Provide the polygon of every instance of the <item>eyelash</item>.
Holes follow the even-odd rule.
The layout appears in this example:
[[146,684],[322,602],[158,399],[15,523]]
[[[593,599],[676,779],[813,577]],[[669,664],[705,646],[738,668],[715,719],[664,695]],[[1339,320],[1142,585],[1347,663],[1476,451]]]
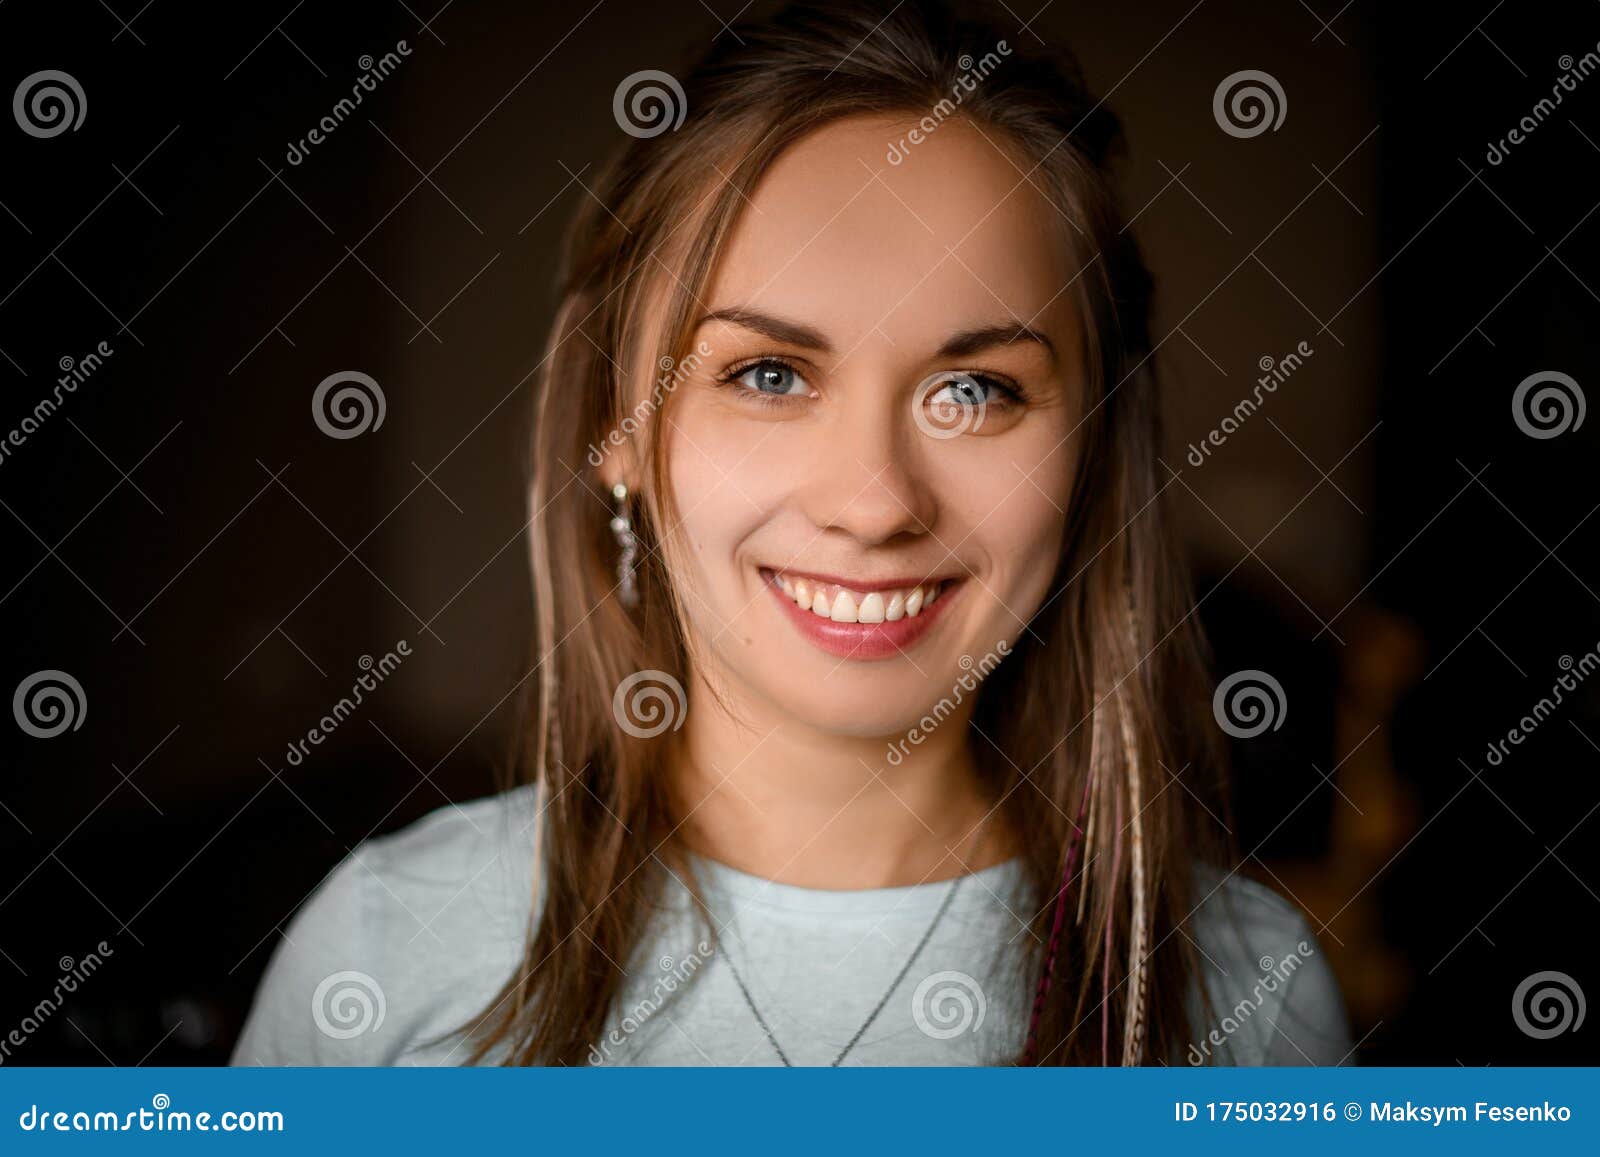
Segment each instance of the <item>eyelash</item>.
[[767,355],[747,360],[727,370],[718,380],[718,385],[732,390],[742,396],[746,396],[757,404],[770,407],[782,407],[796,400],[795,396],[770,394],[739,385],[737,379],[753,369],[763,366],[780,366],[799,376],[804,376],[804,372],[799,365],[785,358]]
[[[727,370],[717,380],[718,387],[726,387],[751,398],[759,405],[781,407],[799,399],[792,395],[775,395],[737,385],[737,379],[751,370],[764,365],[780,366],[803,377],[804,371],[801,366],[781,356],[766,355],[747,360]],[[993,374],[971,371],[959,371],[1006,396],[999,404],[1024,404],[1029,400],[1026,391],[1016,382]]]

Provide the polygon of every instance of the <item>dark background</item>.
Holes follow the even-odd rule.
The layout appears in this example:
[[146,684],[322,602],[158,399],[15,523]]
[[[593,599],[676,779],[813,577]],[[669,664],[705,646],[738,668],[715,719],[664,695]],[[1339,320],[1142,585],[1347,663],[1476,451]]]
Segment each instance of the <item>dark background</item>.
[[[44,668],[69,671],[86,693],[81,726],[49,740],[0,727],[0,1037],[52,990],[60,961],[111,945],[104,967],[10,1056],[10,1064],[222,1062],[259,976],[293,909],[348,848],[445,803],[492,791],[526,657],[529,621],[522,488],[529,382],[552,311],[552,253],[593,169],[620,140],[611,93],[637,69],[682,70],[736,16],[734,0],[514,5],[70,3],[13,0],[0,9],[0,96],[42,68],[69,72],[85,90],[88,115],[77,130],[37,140],[0,115],[0,434],[16,428],[72,360],[107,342],[113,354],[0,467],[0,690]],[[1600,381],[1600,77],[1591,77],[1497,166],[1485,154],[1600,37],[1600,5],[1209,0],[1090,6],[1012,1],[1015,41],[1070,45],[1129,130],[1125,202],[1158,277],[1174,480],[1221,675],[1258,667],[1285,687],[1283,728],[1237,745],[1236,832],[1250,871],[1308,909],[1347,994],[1363,1063],[1595,1063],[1594,1024],[1539,1041],[1516,1027],[1511,996],[1529,974],[1556,969],[1593,994],[1600,685],[1588,682],[1497,768],[1484,752],[1600,640],[1594,459],[1600,417],[1549,441],[1530,438],[1512,421],[1511,393],[1532,372],[1561,369],[1592,392]],[[387,397],[385,424],[351,441],[326,438],[310,420],[315,385],[342,369],[372,374]],[[1288,96],[1282,128],[1248,140],[1220,132],[1210,102],[1221,78],[1247,67],[1272,73]],[[1250,390],[1259,360],[1306,340],[1316,354],[1200,468],[1184,456]],[[286,763],[286,747],[402,638],[414,654],[303,766]],[[297,166],[285,153],[400,39],[412,54]]]

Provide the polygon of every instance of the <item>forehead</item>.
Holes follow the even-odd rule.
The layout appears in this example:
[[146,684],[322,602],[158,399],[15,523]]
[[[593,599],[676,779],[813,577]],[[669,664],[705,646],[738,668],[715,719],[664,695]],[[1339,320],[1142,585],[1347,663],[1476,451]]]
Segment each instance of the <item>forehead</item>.
[[[1024,179],[1030,164],[1002,150],[999,135],[960,118],[946,120],[918,143],[906,145],[913,118],[862,117],[826,125],[784,152],[759,182],[726,249],[712,287],[710,307],[749,306],[814,325],[846,349],[876,333],[895,344],[941,338],[977,319],[1024,322],[1040,329],[1072,325],[1073,294],[1063,291],[1079,268],[1067,240],[1070,226],[1036,188],[1043,174]],[[889,163],[891,145],[904,159]]]

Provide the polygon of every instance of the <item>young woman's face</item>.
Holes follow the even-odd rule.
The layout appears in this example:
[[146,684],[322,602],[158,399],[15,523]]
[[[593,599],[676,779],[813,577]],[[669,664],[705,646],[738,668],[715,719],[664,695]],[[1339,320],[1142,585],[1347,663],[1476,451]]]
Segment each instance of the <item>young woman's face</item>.
[[915,724],[973,668],[1013,644],[1042,605],[1060,551],[1082,407],[1082,338],[1066,224],[986,130],[947,120],[893,166],[884,157],[911,127],[897,119],[858,118],[821,129],[785,153],[760,183],[724,253],[694,339],[713,351],[674,392],[665,436],[690,623],[712,684],[774,716],[841,734],[892,737]]

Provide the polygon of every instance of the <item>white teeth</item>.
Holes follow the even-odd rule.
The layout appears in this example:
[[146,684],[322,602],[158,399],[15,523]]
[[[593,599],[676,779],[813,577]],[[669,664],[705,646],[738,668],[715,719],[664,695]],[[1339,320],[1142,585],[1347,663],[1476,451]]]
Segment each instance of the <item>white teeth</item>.
[[895,590],[860,593],[844,588],[771,572],[776,586],[802,610],[808,610],[819,617],[842,623],[875,623],[895,622],[907,617],[915,617],[941,597],[941,584],[933,583]]

